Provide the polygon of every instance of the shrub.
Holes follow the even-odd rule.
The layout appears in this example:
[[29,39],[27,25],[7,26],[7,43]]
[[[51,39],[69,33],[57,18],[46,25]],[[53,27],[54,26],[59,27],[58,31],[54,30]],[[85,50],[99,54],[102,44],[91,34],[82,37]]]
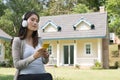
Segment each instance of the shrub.
[[75,68],[80,69],[80,66],[76,64],[75,67]]
[[118,69],[119,66],[120,68],[120,62],[116,61],[114,64],[114,66],[111,66],[108,68],[113,69]]
[[118,60],[117,62],[116,60],[115,64],[114,64],[117,69],[119,66]]
[[94,64],[95,65],[90,68],[94,69],[102,69],[102,66],[100,62],[96,61]]
[[1,61],[0,63],[0,67],[5,67],[6,65],[5,61]]
[[56,68],[59,66],[55,65],[53,66]]
[[9,62],[11,61],[1,61],[0,63],[0,67],[13,67],[13,65]]
[[101,67],[101,63],[97,61],[95,63],[95,67]]

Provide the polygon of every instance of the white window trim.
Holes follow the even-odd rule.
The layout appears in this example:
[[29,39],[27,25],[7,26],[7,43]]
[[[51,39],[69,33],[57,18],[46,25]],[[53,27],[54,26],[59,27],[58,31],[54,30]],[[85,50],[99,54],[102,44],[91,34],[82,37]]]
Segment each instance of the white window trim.
[[[84,46],[84,54],[87,55],[92,55],[92,43],[85,43]],[[90,45],[91,53],[90,54],[86,54],[86,45],[89,44]]]
[[74,26],[78,26],[81,22],[83,22],[89,25],[90,26],[92,24],[87,21],[82,19],[81,20],[74,25]]
[[50,21],[48,22],[41,28],[44,29],[50,24],[57,29],[57,25]]

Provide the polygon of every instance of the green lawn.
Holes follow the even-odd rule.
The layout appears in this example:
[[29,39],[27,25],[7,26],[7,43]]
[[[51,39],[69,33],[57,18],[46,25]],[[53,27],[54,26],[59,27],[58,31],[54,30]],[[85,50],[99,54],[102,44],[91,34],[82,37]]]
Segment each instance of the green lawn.
[[[46,67],[46,70],[52,74],[54,78],[54,80],[120,80],[120,69],[106,70],[82,70],[71,67],[62,67],[56,68],[50,67]],[[15,69],[13,68],[0,68],[0,80],[13,80],[13,76],[15,72]]]

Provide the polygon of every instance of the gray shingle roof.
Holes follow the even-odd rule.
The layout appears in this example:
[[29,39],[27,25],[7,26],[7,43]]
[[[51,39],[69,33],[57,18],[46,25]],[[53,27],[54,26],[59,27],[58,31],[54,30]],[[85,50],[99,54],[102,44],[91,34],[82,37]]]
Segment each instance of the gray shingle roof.
[[[42,32],[42,30],[40,29],[40,36],[42,36],[44,40],[45,39],[75,39],[79,38],[77,39],[82,38],[102,38],[106,36],[107,28],[107,13],[93,12],[95,13],[90,13],[78,14],[62,15],[54,16],[50,16],[40,17],[40,28],[46,24],[49,20],[50,20],[56,24],[57,25],[62,27],[62,28],[61,32]],[[95,25],[95,29],[93,30],[84,30],[74,31],[73,26],[74,25],[78,22],[79,22],[81,18],[83,18],[87,21],[90,22],[90,23]]]
[[0,28],[0,39],[9,40],[13,38],[2,30]]

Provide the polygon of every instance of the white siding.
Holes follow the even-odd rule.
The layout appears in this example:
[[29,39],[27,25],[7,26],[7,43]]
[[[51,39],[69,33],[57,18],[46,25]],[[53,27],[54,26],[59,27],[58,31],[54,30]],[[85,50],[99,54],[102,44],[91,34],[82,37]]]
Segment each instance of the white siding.
[[90,30],[91,29],[89,25],[84,22],[82,22],[77,26],[77,30]]
[[45,28],[45,32],[57,32],[57,30],[54,26],[50,25],[49,25]]

